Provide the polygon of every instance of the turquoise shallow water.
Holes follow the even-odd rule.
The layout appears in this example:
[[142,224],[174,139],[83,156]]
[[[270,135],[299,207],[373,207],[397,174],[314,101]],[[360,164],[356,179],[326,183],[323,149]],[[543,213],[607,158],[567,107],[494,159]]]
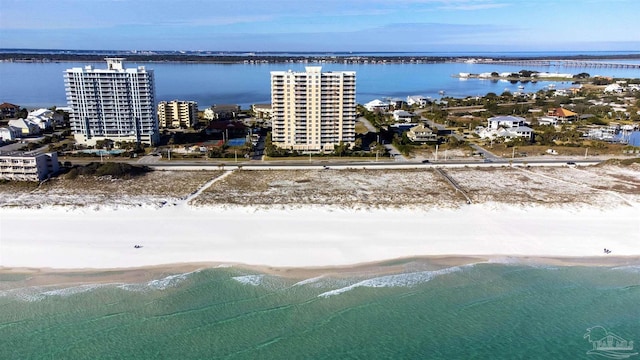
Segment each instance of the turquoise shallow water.
[[[301,282],[235,268],[210,269],[139,284],[88,285],[54,290],[50,288],[22,288],[0,291],[0,359],[480,359],[594,359],[602,357],[586,354],[593,347],[583,336],[589,328],[598,325],[640,345],[640,268],[540,267],[506,264],[478,264],[435,271],[417,270],[398,275],[340,278],[315,278]],[[17,280],[17,276],[1,275],[0,279],[5,285]]]

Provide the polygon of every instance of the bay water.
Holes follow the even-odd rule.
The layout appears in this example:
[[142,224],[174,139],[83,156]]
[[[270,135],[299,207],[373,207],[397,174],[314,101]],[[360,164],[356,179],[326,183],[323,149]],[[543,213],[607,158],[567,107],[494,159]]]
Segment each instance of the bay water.
[[[480,263],[439,269],[408,266],[404,273],[384,275],[353,274],[305,279],[285,278],[236,267],[203,269],[192,273],[172,275],[141,283],[88,284],[45,287],[11,287],[12,283],[23,281],[26,275],[0,274],[0,321],[0,359],[597,359],[602,357],[586,353],[594,347],[585,336],[589,329],[599,326],[637,344],[640,340],[640,266],[605,267],[562,266],[533,266],[515,263]],[[78,276],[86,281],[92,276],[89,272]]]
[[[521,83],[472,79],[460,79],[453,76],[460,73],[507,72],[516,72],[524,69],[544,72],[577,74],[583,72],[596,75],[631,78],[640,78],[639,69],[584,67],[569,67],[556,64],[547,66],[517,65],[500,65],[454,62],[429,64],[353,64],[331,63],[311,63],[252,64],[168,63],[127,63],[127,67],[142,66],[154,70],[156,83],[156,101],[175,99],[197,101],[201,109],[217,104],[239,104],[244,110],[256,103],[270,103],[270,71],[289,70],[304,71],[305,66],[322,66],[324,71],[356,71],[356,101],[362,104],[377,98],[405,98],[410,95],[419,95],[440,98],[442,90],[449,97],[483,96],[490,92],[500,94],[505,91],[536,92],[553,83],[558,89],[572,87],[571,81],[557,82],[544,81]],[[63,71],[73,67],[83,67],[90,64],[97,68],[106,68],[104,62],[92,63],[59,62],[37,63],[0,62],[0,102],[8,102],[29,108],[59,106],[66,106]],[[640,60],[607,60],[607,62],[638,64]]]

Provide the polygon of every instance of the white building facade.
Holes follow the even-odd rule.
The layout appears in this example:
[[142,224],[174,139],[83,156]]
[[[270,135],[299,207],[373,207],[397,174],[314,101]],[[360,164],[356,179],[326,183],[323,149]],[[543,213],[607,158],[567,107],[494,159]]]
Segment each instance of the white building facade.
[[159,141],[158,120],[156,115],[154,75],[152,70],[147,70],[142,66],[135,68],[125,69],[122,58],[107,58],[107,69],[95,69],[91,66],[66,70],[64,75],[66,94],[68,105],[72,110],[70,114],[71,127],[74,133],[76,142],[93,147],[98,140],[129,141],[153,145]]
[[271,71],[272,131],[272,143],[279,147],[293,150],[314,152],[325,151],[333,151],[335,146],[341,143],[353,145],[355,141],[356,102],[355,96],[356,86],[356,73],[351,71],[333,72],[321,72],[321,67],[306,67],[306,72],[280,71]]
[[46,179],[53,174],[59,171],[59,167],[57,153],[29,154],[18,152],[11,152],[9,153],[0,153],[0,179],[6,180],[29,181],[41,181]]
[[482,127],[476,128],[476,132],[482,139],[489,138],[503,137],[507,141],[514,138],[524,138],[532,142],[534,135],[534,130],[527,126],[524,118],[516,116],[498,116],[489,118],[487,124],[486,128]]

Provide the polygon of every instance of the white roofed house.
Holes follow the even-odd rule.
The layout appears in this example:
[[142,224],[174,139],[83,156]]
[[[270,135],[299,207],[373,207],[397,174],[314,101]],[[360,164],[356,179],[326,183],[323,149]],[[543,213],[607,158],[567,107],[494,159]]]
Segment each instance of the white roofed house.
[[539,125],[547,125],[556,126],[558,123],[558,119],[554,117],[546,116],[542,116],[544,117],[540,117],[538,120]]
[[23,119],[19,118],[21,119],[16,119],[8,121],[8,125],[20,129],[21,137],[32,135],[39,134],[41,129],[38,124],[29,119]]
[[27,119],[35,123],[43,130],[49,129],[56,125],[62,124],[64,120],[62,115],[55,112],[49,109],[40,109],[29,112]]
[[488,119],[488,127],[476,131],[481,138],[489,138],[502,137],[506,139],[519,138],[525,138],[530,141],[533,139],[534,133],[533,129],[525,125],[525,118],[514,116],[496,116]]
[[620,84],[615,83],[606,86],[603,91],[606,93],[621,93],[625,90],[624,89]]
[[5,141],[11,141],[15,140],[20,137],[21,137],[21,129],[11,126],[7,126],[5,127],[1,127],[0,130],[0,140]]
[[251,110],[253,111],[256,118],[264,119],[268,119],[272,118],[273,114],[273,109],[271,105],[272,104],[252,104],[251,106]]
[[388,111],[390,106],[389,103],[381,101],[382,100],[376,99],[364,104],[365,109],[372,112],[384,112]]
[[513,116],[495,116],[497,117],[492,117],[488,119],[488,127],[492,129],[498,129],[498,127],[512,128],[525,125],[525,119],[521,117]]
[[406,101],[409,106],[416,105],[420,106],[424,106],[428,104],[429,100],[426,98],[422,96],[416,95],[418,96],[407,96],[407,100]]
[[394,110],[393,112],[393,116],[394,120],[398,122],[401,121],[408,122],[406,123],[411,122],[415,114],[402,110]]
[[515,137],[525,138],[531,141],[533,138],[534,133],[533,129],[527,126],[519,126],[515,128],[508,129],[509,132],[513,133],[517,136]]

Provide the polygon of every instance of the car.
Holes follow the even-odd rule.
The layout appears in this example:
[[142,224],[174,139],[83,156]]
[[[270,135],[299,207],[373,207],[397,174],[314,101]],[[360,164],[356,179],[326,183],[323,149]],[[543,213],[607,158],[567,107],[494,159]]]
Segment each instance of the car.
[[422,160],[422,163],[430,163],[430,160]]
[[570,162],[572,161],[565,163],[570,166],[576,166],[576,163],[574,162]]

